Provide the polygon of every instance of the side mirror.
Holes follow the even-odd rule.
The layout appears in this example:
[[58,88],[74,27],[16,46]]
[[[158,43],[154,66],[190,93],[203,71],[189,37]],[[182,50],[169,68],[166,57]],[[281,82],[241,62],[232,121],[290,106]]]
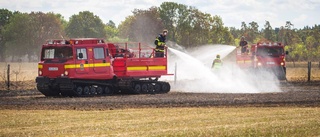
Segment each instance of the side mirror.
[[83,57],[83,53],[79,53],[78,56],[78,58],[82,59]]
[[289,53],[289,51],[286,51],[285,54],[288,55]]

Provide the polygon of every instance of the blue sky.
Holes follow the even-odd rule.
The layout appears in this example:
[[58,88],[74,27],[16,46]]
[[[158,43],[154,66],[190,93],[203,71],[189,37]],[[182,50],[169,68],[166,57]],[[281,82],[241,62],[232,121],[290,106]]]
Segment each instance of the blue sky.
[[[305,26],[312,26],[316,24],[320,25],[320,0],[204,0],[174,0],[170,1],[190,6],[192,6],[203,12],[220,16],[225,26],[240,28],[243,21],[247,24],[253,21],[257,22],[260,28],[263,28],[266,21],[269,21],[273,28],[283,26],[285,25],[286,21],[291,21],[295,28],[302,28]],[[135,9],[148,9],[152,6],[159,6],[164,0],[56,0],[52,1],[44,0],[0,0],[0,8],[4,8],[13,11],[17,11],[30,13],[32,11],[36,11],[60,13],[67,21],[71,15],[77,14],[81,11],[90,11],[101,18],[105,24],[110,20],[114,21],[117,25],[124,21],[127,16],[132,15],[132,11]]]

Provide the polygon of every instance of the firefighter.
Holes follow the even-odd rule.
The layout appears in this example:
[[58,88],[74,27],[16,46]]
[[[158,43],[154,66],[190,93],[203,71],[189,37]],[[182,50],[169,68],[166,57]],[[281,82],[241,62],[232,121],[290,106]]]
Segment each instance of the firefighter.
[[212,68],[214,70],[219,70],[222,66],[223,64],[220,58],[220,57],[219,53],[217,56],[216,54],[216,57],[213,62],[212,65],[211,69]]
[[246,41],[244,36],[242,36],[240,41],[239,45],[241,48],[241,52],[242,54],[247,52],[248,45],[247,41]]
[[155,50],[156,54],[155,52],[155,57],[164,57],[164,53],[166,45],[165,40],[166,42],[166,36],[168,32],[168,30],[164,29],[161,35],[160,33],[158,37],[156,37],[155,42],[154,42],[156,46]]

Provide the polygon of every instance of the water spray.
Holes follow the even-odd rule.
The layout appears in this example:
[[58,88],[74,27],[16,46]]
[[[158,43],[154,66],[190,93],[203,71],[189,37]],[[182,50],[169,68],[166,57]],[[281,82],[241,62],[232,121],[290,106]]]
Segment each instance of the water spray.
[[225,62],[222,70],[220,73],[216,73],[211,70],[211,64],[217,54],[221,55],[222,60],[235,50],[235,46],[221,45],[205,45],[207,46],[202,46],[196,49],[193,49],[187,53],[172,48],[168,48],[170,52],[169,65],[168,71],[172,72],[176,72],[177,78],[176,76],[177,81],[172,87],[173,91],[181,92],[200,93],[253,93],[276,92],[281,92],[281,91],[276,82],[271,81],[266,85],[257,84],[257,80],[253,78],[245,72],[238,68],[234,62]]

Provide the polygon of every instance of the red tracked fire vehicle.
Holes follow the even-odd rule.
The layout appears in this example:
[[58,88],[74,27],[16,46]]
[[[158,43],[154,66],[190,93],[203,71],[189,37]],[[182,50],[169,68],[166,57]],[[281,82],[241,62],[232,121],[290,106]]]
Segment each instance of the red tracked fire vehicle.
[[[139,43],[106,43],[103,39],[93,38],[75,38],[77,39],[63,40],[49,40],[46,44],[42,45],[41,59],[38,65],[37,89],[46,96],[84,96],[105,95],[109,95],[116,92],[134,93],[138,94],[143,93],[166,93],[170,91],[170,86],[168,82],[158,81],[158,78],[164,75],[171,75],[167,73],[167,56],[159,58],[154,58],[155,53],[153,48],[145,47]],[[167,50],[165,50],[165,55],[167,55]]]
[[259,74],[259,72],[271,72],[280,80],[286,80],[286,69],[285,56],[289,53],[285,51],[284,47],[286,47],[280,43],[270,43],[272,42],[267,43],[263,42],[265,43],[259,43],[251,45],[251,46],[245,53],[241,53],[240,49],[237,50],[236,60],[239,67],[250,71],[257,72],[254,74]]

